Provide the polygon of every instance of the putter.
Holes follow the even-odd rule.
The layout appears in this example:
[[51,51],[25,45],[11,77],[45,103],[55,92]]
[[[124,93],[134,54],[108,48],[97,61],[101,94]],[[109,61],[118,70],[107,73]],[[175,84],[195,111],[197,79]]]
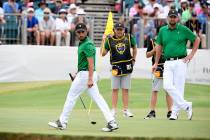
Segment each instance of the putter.
[[[86,110],[90,123],[94,125],[96,124],[96,121],[93,121],[90,116],[86,107],[86,105],[85,105],[81,96],[79,96],[79,97],[84,109]],[[70,72],[69,75],[72,81],[74,80],[74,78]]]

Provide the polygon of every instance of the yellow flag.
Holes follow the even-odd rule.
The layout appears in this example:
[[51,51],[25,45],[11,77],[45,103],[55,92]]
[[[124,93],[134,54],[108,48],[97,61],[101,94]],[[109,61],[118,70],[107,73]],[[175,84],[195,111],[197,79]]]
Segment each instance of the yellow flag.
[[106,36],[110,34],[111,34],[115,33],[113,31],[113,27],[114,25],[112,12],[110,11],[108,15],[108,18],[105,31],[104,34]]
[[104,51],[104,46],[105,40],[107,35],[113,35],[114,34],[113,29],[114,24],[113,20],[113,16],[111,10],[108,15],[108,19],[107,20],[105,32],[104,32],[101,45],[101,51],[100,51],[102,56],[103,53]]

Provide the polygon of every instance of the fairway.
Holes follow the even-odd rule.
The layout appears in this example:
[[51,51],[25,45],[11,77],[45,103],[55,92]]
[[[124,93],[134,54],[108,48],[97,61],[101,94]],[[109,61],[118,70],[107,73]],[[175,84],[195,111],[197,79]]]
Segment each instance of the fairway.
[[[71,135],[90,136],[106,136],[113,137],[111,136],[126,137],[141,137],[152,138],[157,137],[166,138],[206,138],[210,139],[210,86],[206,85],[186,84],[185,93],[186,99],[193,102],[193,109],[194,115],[192,121],[187,120],[186,112],[181,112],[178,121],[170,121],[166,119],[166,115],[167,111],[165,101],[165,94],[162,90],[158,95],[157,114],[157,118],[152,120],[145,120],[143,119],[149,111],[149,107],[151,82],[150,80],[136,79],[132,81],[132,89],[130,95],[130,110],[136,115],[132,118],[124,118],[122,114],[122,107],[121,96],[119,96],[117,119],[120,129],[111,133],[100,132],[101,128],[105,126],[105,121],[102,114],[94,103],[93,103],[90,114],[93,120],[98,123],[95,125],[91,125],[87,117],[87,115],[79,99],[70,117],[67,130],[62,131],[49,128],[47,124],[50,121],[58,119],[60,113],[61,113],[66,96],[71,82],[67,81],[30,82],[22,83],[0,83],[0,132],[7,132],[41,134]],[[106,100],[111,106],[111,99],[110,80],[101,80],[99,83],[99,87],[100,91]],[[87,107],[90,103],[90,97],[86,94],[81,95]]]

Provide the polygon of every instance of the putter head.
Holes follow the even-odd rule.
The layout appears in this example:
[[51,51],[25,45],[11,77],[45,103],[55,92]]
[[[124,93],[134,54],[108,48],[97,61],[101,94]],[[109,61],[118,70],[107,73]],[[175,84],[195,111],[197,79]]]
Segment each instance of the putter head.
[[95,121],[91,121],[91,124],[95,125],[97,123]]

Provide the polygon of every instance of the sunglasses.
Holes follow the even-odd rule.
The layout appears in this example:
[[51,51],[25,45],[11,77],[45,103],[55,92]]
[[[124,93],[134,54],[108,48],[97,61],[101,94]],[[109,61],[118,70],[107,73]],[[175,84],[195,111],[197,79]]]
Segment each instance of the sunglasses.
[[77,31],[77,34],[84,33],[86,31]]
[[43,13],[45,14],[49,14],[51,13],[45,12]]

